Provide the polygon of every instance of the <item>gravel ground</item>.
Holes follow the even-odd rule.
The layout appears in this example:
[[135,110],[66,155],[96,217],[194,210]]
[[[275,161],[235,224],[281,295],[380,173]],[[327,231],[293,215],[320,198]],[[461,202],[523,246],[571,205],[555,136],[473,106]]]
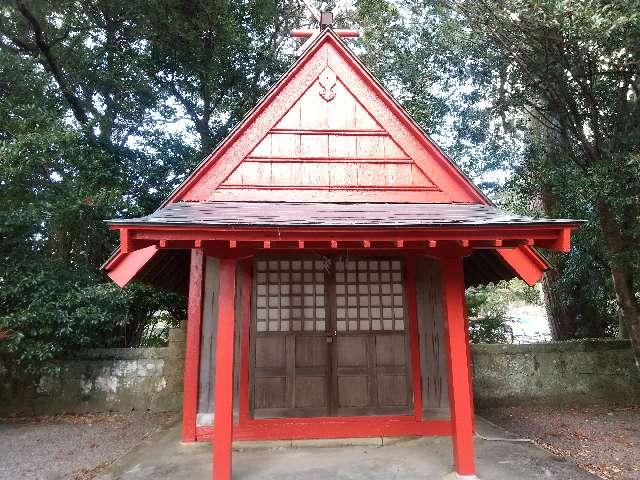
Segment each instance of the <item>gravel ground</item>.
[[129,414],[103,414],[73,415],[21,418],[0,418],[0,479],[56,480],[61,479],[88,480],[93,478],[106,466],[138,444],[144,437],[169,423],[177,420],[176,413],[133,413]]
[[559,455],[572,459],[583,468],[604,479],[627,480],[640,480],[640,404],[621,406],[600,405],[555,407],[533,406],[507,407],[484,409],[477,413],[519,436],[533,439],[541,446]]

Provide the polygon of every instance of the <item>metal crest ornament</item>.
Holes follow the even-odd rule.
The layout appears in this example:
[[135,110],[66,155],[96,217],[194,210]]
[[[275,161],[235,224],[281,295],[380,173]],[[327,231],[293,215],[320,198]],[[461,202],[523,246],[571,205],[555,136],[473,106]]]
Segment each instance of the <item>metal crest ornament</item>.
[[338,29],[334,29],[334,23],[337,18],[342,15],[344,9],[339,7],[333,11],[321,11],[312,4],[312,0],[298,0],[308,11],[311,14],[312,22],[318,22],[318,27],[309,29],[295,29],[291,31],[291,37],[305,39],[296,51],[296,55],[299,56],[310,46],[323,30],[330,29],[338,36],[342,38],[358,38],[362,33],[356,30]]
[[328,67],[320,73],[318,80],[319,84],[321,88],[319,93],[322,98],[328,102],[334,99],[336,95],[335,91],[333,90],[335,86],[337,81],[335,72]]

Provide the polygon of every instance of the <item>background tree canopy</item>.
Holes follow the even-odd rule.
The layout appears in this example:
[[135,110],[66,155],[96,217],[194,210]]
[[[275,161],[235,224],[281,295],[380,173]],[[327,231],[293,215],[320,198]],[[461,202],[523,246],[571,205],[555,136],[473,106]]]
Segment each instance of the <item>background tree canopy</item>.
[[[0,5],[0,330],[7,336],[0,348],[32,367],[71,350],[87,346],[132,346],[155,342],[154,324],[170,325],[184,317],[184,299],[138,285],[121,290],[110,283],[98,269],[117,242],[102,223],[107,218],[144,215],[154,210],[206,153],[218,143],[294,60],[295,44],[288,31],[309,21],[297,0],[100,0],[13,0]],[[639,293],[640,137],[640,6],[637,1],[502,0],[496,4],[473,0],[355,0],[341,26],[362,27],[367,35],[352,44],[363,60],[417,120],[499,205],[524,213],[589,219],[589,223],[578,232],[571,254],[550,258],[558,267],[544,279],[545,300],[556,339],[618,334],[620,318],[636,345],[640,344]]]

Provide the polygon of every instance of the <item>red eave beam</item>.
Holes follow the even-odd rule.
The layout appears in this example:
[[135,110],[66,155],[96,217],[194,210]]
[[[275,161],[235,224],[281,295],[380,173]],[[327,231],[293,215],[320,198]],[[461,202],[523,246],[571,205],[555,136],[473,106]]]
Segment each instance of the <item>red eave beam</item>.
[[244,247],[259,248],[318,248],[318,243],[326,243],[328,247],[333,249],[342,248],[435,248],[445,242],[453,242],[462,248],[493,249],[511,249],[522,246],[534,246],[564,252],[569,251],[572,226],[564,226],[560,228],[547,226],[522,228],[457,228],[421,229],[415,228],[405,229],[399,232],[395,229],[347,228],[334,229],[310,228],[296,228],[278,229],[258,227],[254,228],[237,228],[232,230],[216,227],[205,228],[191,227],[171,227],[170,229],[157,226],[134,226],[120,227],[121,251],[125,253],[154,244],[162,248],[201,248],[205,242],[224,242],[228,248],[239,248],[242,241]]
[[526,284],[532,286],[539,281],[544,273],[549,267],[531,248],[527,246],[513,249],[497,249],[496,252]]
[[122,252],[122,248],[115,258],[106,266],[106,274],[121,288],[127,285],[158,252],[158,247],[154,245],[127,253]]

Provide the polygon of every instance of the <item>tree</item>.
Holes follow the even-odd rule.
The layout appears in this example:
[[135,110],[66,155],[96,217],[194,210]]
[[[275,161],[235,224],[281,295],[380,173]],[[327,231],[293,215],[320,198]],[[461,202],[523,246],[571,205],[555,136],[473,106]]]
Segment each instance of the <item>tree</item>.
[[[149,214],[179,183],[200,159],[241,118],[283,69],[283,38],[292,10],[292,3],[231,1],[211,3],[185,1],[89,0],[80,3],[66,0],[48,2],[17,0],[0,5],[0,296],[0,328],[7,337],[0,348],[33,370],[50,359],[77,348],[92,346],[134,346],[148,341],[148,327],[156,322],[158,311],[169,312],[169,321],[179,321],[184,316],[184,300],[137,284],[120,291],[98,270],[118,241],[105,227],[104,219]],[[184,125],[198,133],[194,140],[183,134]]]
[[[567,315],[557,317],[558,337],[611,333],[611,291],[616,293],[618,309],[631,334],[637,359],[640,354],[640,321],[638,317],[638,217],[640,210],[639,118],[639,2],[613,1],[503,0],[497,3],[469,0],[434,0],[382,2],[358,1],[359,17],[370,20],[374,34],[364,36],[369,64],[381,65],[376,71],[387,84],[410,97],[403,99],[416,119],[437,138],[444,133],[446,151],[502,204],[514,205],[514,191],[502,189],[492,179],[514,171],[520,179],[534,177],[528,184],[528,205],[519,204],[523,213],[573,216],[590,221],[575,237],[574,248],[568,258],[557,256],[558,270],[545,278],[548,293],[559,293],[555,305]],[[426,105],[443,105],[438,114],[421,116],[420,110],[412,111],[411,97]],[[390,28],[378,28],[377,16]]]
[[435,4],[447,8],[453,19],[462,22],[473,42],[484,45],[486,51],[476,59],[493,72],[491,78],[468,70],[468,78],[478,79],[491,94],[493,117],[503,123],[506,131],[517,129],[528,133],[528,119],[533,118],[562,141],[563,155],[558,158],[555,173],[570,172],[593,212],[606,247],[607,261],[619,308],[633,342],[637,363],[640,368],[640,312],[637,299],[639,215],[640,211],[640,103],[640,15],[637,2],[586,0],[576,2],[512,0],[490,3],[484,1],[444,0]]

